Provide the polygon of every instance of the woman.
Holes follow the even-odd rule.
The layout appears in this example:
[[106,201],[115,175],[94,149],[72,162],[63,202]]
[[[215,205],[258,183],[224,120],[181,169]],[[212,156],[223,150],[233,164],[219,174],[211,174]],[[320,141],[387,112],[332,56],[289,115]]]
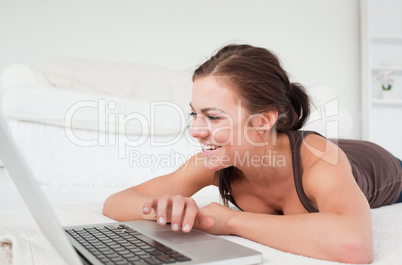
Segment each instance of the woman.
[[[265,49],[246,45],[230,45],[225,47],[198,68],[193,75],[193,86],[191,106],[193,119],[191,135],[199,141],[203,148],[202,152],[192,157],[188,162],[173,173],[153,179],[142,184],[117,193],[107,199],[104,206],[104,214],[116,220],[156,219],[160,226],[170,222],[171,230],[189,232],[193,226],[213,234],[235,234],[283,251],[321,259],[352,263],[369,263],[372,258],[372,236],[370,208],[395,203],[402,189],[402,178],[401,167],[397,159],[380,147],[367,142],[349,140],[338,140],[337,145],[314,132],[299,131],[309,116],[309,99],[302,86],[290,82],[275,55]],[[242,211],[236,211],[214,202],[200,210],[191,196],[207,185],[217,185],[226,206],[229,200]]]

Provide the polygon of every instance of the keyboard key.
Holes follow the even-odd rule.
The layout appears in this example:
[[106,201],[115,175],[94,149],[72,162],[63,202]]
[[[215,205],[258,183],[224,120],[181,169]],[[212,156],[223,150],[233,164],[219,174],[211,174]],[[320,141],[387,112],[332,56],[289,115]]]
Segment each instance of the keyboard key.
[[155,257],[165,263],[174,263],[176,260],[175,259],[168,256],[169,255],[165,255],[161,254],[163,255],[158,255]]
[[140,258],[136,256],[128,257],[125,256],[125,258],[129,261],[133,262],[134,261],[140,261],[141,259]]
[[148,265],[150,264],[145,261],[141,260],[139,261],[135,261],[130,264],[134,265]]
[[110,258],[113,262],[124,261],[124,260],[121,256],[115,255],[117,256],[110,257]]
[[132,252],[137,250],[138,251],[142,250],[134,245],[129,245],[131,246],[124,247],[127,249],[131,251],[132,251]]
[[153,257],[151,258],[147,258],[144,260],[150,264],[155,265],[159,265],[164,263],[159,260]]
[[155,256],[163,254],[163,253],[157,250],[154,250],[147,253],[151,254],[149,255]]
[[121,261],[118,261],[113,264],[120,265],[127,265],[127,261],[125,260]]

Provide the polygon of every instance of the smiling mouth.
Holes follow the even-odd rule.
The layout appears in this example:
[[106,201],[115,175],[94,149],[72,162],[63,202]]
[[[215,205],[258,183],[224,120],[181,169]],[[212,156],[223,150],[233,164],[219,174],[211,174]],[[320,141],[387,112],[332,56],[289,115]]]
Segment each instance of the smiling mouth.
[[223,146],[213,145],[201,144],[203,151],[208,152],[210,152],[222,147]]

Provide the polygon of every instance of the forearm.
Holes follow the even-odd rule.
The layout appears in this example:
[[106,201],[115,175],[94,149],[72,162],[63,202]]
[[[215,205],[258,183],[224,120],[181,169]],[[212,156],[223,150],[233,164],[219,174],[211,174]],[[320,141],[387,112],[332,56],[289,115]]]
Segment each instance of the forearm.
[[286,252],[292,253],[315,258],[335,261],[355,263],[366,263],[371,262],[372,250],[371,222],[369,218],[365,224],[354,222],[347,217],[333,213],[320,213],[296,215],[273,215],[259,214],[244,212],[240,212],[228,220],[228,226],[229,232]]
[[144,203],[150,198],[142,194],[133,190],[127,189],[114,194],[107,198],[104,204],[103,210],[103,214],[115,220],[122,221],[136,220],[145,219],[154,219],[154,214],[145,215],[142,211]]

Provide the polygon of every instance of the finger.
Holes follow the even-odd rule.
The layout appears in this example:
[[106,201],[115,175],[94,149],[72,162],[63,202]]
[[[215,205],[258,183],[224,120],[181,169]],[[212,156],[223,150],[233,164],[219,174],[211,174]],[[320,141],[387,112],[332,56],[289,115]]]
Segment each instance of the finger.
[[149,199],[143,204],[143,208],[142,210],[144,214],[150,214],[152,212],[152,208],[156,207],[157,205],[157,199],[151,198]]
[[159,198],[157,202],[157,207],[156,211],[157,219],[158,224],[163,225],[165,225],[167,221],[167,209],[170,198],[169,196],[164,196],[160,198]]
[[194,225],[195,220],[197,216],[198,213],[199,215],[199,208],[193,199],[189,198],[188,199],[186,202],[185,215],[184,215],[182,228],[183,232],[190,232]]
[[175,196],[172,201],[171,223],[172,230],[177,231],[180,229],[181,225],[182,217],[185,205],[185,199],[181,196]]

